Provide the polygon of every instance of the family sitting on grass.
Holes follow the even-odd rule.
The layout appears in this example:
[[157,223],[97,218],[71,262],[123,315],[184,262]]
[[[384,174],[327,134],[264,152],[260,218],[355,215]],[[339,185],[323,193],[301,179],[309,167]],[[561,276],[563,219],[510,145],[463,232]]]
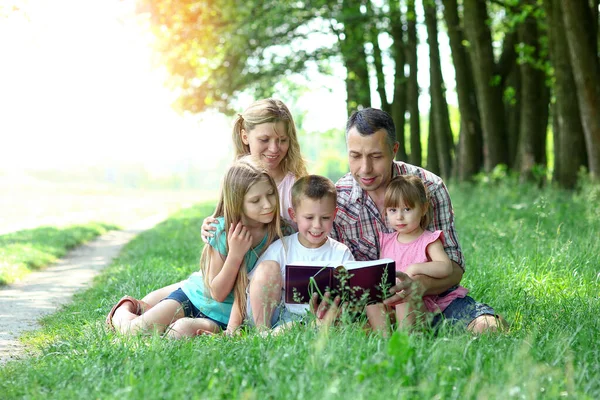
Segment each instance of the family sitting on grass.
[[387,334],[393,320],[404,330],[425,322],[434,329],[444,322],[477,333],[500,330],[506,323],[490,306],[474,301],[459,284],[464,271],[464,260],[455,230],[452,206],[448,192],[441,178],[422,168],[394,160],[398,147],[393,120],[385,111],[369,108],[354,112],[347,122],[346,135],[350,171],[335,184],[325,177],[308,174],[301,155],[294,122],[288,109],[280,100],[267,99],[254,102],[235,122],[233,136],[237,160],[226,173],[215,213],[203,221],[202,234],[206,244],[201,257],[201,269],[185,280],[154,291],[141,300],[124,295],[107,315],[107,325],[122,333],[157,331],[176,338],[224,332],[231,334],[243,324],[275,332],[313,312],[317,323],[331,324],[339,317],[341,299],[326,292],[320,302],[316,292],[308,305],[285,305],[283,298],[285,264],[306,261],[322,261],[326,264],[340,264],[348,260],[375,260],[388,257],[396,262],[396,284],[383,304],[369,305],[364,311],[371,329]]

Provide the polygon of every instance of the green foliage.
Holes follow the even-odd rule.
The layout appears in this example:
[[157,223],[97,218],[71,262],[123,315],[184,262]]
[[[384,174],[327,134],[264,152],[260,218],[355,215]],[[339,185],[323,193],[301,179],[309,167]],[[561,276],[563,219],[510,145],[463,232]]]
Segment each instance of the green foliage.
[[[207,108],[214,108],[226,112],[231,112],[232,101],[239,92],[248,90],[257,98],[272,96],[276,84],[285,77],[305,70],[307,61],[325,60],[336,54],[336,50],[324,41],[316,47],[307,41],[308,37],[320,36],[319,29],[331,34],[321,16],[330,12],[328,2],[318,1],[306,4],[295,1],[276,1],[246,2],[230,0],[216,2],[210,1],[175,2],[168,0],[153,1],[143,0],[138,4],[140,13],[146,15],[157,39],[156,44],[172,77],[172,85],[180,90],[181,95],[177,102],[178,108],[197,113]],[[311,29],[306,28],[312,21],[317,21]]]
[[437,335],[427,331],[410,334],[396,332],[388,339],[364,332],[359,325],[343,324],[327,331],[299,325],[280,335],[263,337],[250,330],[237,337],[207,336],[177,342],[156,336],[122,337],[106,330],[103,320],[111,306],[125,293],[139,298],[154,289],[183,279],[198,268],[201,220],[213,210],[211,204],[182,211],[132,241],[90,290],[76,296],[74,303],[43,321],[44,328],[24,339],[35,350],[29,359],[7,363],[0,370],[0,391],[3,399],[30,398],[245,398],[250,399],[369,398],[493,398],[600,398],[600,372],[598,340],[600,303],[597,294],[600,255],[599,228],[597,187],[584,186],[577,195],[559,190],[520,185],[498,171],[495,180],[450,186],[458,231],[467,262],[463,284],[474,298],[492,305],[512,326],[507,334],[478,336],[442,329]]
[[335,182],[348,172],[348,160],[346,152],[345,133],[342,129],[331,129],[324,132],[302,132],[300,136],[300,143],[304,157],[308,160],[309,168],[310,173],[326,176]]
[[68,251],[78,245],[88,241],[112,229],[117,229],[117,226],[100,223],[90,223],[83,225],[75,225],[63,228],[45,227],[29,230],[24,230],[0,236],[0,285],[14,282],[33,270],[38,269],[54,262]]

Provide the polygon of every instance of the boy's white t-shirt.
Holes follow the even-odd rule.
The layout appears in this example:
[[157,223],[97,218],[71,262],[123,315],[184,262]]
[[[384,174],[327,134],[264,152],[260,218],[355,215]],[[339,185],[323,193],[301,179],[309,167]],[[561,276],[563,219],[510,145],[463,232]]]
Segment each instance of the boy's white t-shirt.
[[[322,261],[329,263],[341,264],[347,261],[354,261],[354,257],[347,246],[329,237],[325,243],[318,248],[307,248],[301,244],[298,238],[299,233],[296,233],[273,242],[259,258],[256,264],[257,265],[264,261],[275,261],[279,263],[284,284],[285,284],[285,264],[298,263],[309,261]],[[304,315],[309,308],[309,304],[286,304],[286,307],[291,313]],[[282,291],[282,300],[283,302],[284,296]]]

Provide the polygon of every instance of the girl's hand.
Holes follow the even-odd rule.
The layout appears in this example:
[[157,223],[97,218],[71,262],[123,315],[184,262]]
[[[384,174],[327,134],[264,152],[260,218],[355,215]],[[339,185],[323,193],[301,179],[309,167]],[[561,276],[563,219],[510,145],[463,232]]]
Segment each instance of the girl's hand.
[[208,243],[208,239],[215,236],[213,232],[218,228],[213,224],[217,224],[217,219],[210,216],[204,219],[202,224],[201,231],[201,237],[204,243]]
[[232,223],[228,232],[228,243],[229,251],[228,256],[232,256],[238,258],[242,260],[246,253],[250,250],[252,242],[252,237],[248,229],[239,222],[236,225]]

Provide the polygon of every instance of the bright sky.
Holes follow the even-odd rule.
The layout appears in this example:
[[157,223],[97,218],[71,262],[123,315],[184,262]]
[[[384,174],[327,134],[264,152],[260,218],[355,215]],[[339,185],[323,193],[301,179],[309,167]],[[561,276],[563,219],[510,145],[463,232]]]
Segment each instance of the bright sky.
[[[148,164],[183,161],[211,163],[220,158],[229,158],[231,119],[216,113],[208,113],[202,116],[180,115],[170,107],[174,94],[164,87],[166,72],[154,63],[151,45],[152,37],[134,15],[133,0],[0,0],[0,129],[0,169],[36,168],[119,163],[126,161],[141,162]],[[306,130],[324,130],[345,125],[345,93],[342,73],[335,78],[318,76],[310,80],[311,91],[297,100],[293,111],[308,111],[304,126]],[[422,67],[420,75],[429,72]],[[427,53],[418,56],[427,58]]]

